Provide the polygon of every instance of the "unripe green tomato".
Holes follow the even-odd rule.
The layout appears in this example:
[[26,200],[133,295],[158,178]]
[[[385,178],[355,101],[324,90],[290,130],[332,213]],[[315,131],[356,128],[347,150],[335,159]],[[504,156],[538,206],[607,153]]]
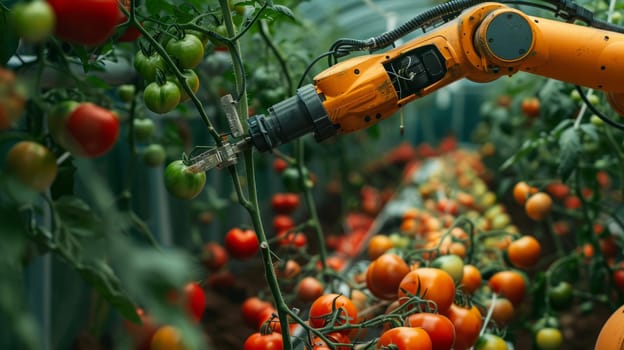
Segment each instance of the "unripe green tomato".
[[165,47],[168,54],[177,61],[178,66],[183,69],[190,69],[194,68],[203,60],[204,54],[204,46],[199,38],[191,34],[186,34],[182,39],[173,39],[168,42]]
[[134,98],[136,91],[135,92],[136,89],[134,85],[130,84],[122,84],[124,85],[120,85],[117,89],[117,94],[121,101],[125,102],[126,103],[131,103]]
[[575,102],[580,102],[582,100],[580,95],[578,91],[579,90],[573,89],[570,93],[570,98]]
[[571,284],[567,282],[563,281],[558,284],[549,288],[548,291],[548,296],[550,305],[554,310],[559,311],[565,310],[569,308],[574,300],[573,288]]
[[151,119],[147,118],[135,118],[133,121],[133,130],[134,136],[136,141],[141,142],[148,142],[152,137],[154,133],[155,127],[154,123]]
[[404,235],[397,233],[393,233],[389,235],[390,240],[392,243],[394,248],[397,249],[403,249],[408,247],[410,242],[410,238]]
[[197,196],[202,190],[205,185],[206,180],[206,176],[205,172],[193,173],[182,160],[177,160],[172,162],[166,167],[164,176],[165,186],[168,192],[176,198],[181,199],[189,200]]
[[163,114],[167,113],[174,109],[180,102],[181,95],[179,87],[174,83],[170,81],[167,81],[161,85],[159,83],[155,82],[150,83],[144,90],[144,98],[145,106],[154,113]]
[[594,94],[590,94],[592,95],[587,95],[587,98],[591,105],[592,104],[594,106],[598,105],[599,101],[600,103],[600,98],[596,95]]
[[[186,69],[181,72],[185,78],[186,83],[191,89],[195,94],[199,90],[200,82],[199,78],[194,70],[190,69]],[[190,97],[186,92],[179,82],[176,76],[171,75],[167,79],[175,83],[179,88],[181,97],[180,102],[188,101]]]
[[166,62],[158,53],[154,53],[149,56],[145,56],[145,55],[140,49],[136,54],[134,60],[134,67],[140,76],[147,82],[152,82],[156,80],[157,73],[158,71],[165,72],[166,70]]
[[622,13],[619,11],[614,11],[612,14],[612,15],[611,19],[613,23],[619,23],[622,19]]
[[463,277],[463,271],[464,263],[462,259],[458,256],[454,254],[447,255],[443,255],[436,258],[432,263],[432,267],[438,268],[447,272],[453,279],[456,284],[460,283]]
[[152,167],[157,167],[163,164],[166,158],[166,152],[163,146],[155,143],[156,144],[151,144],[146,147],[143,152],[143,160],[146,165]]
[[479,337],[475,345],[474,350],[508,350],[508,346],[504,339],[499,336],[490,333],[486,333]]
[[590,118],[590,122],[594,125],[598,127],[600,127],[604,126],[604,121],[597,115],[596,114],[592,114]]
[[49,37],[52,33],[55,27],[56,17],[53,8],[45,1],[37,0],[30,2],[20,2],[15,5],[11,11],[11,21],[17,35],[27,42],[32,43],[40,42]]
[[535,341],[538,349],[541,350],[555,350],[560,349],[563,342],[563,338],[560,330],[556,328],[543,328],[538,330],[535,337]]

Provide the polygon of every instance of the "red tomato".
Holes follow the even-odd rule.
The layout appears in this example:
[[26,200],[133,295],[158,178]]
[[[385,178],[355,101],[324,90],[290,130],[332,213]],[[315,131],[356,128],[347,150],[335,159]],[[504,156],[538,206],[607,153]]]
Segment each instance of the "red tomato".
[[474,304],[470,309],[459,306],[455,304],[452,304],[445,314],[455,327],[456,337],[454,346],[454,350],[466,350],[473,346],[478,339],[483,322],[481,314]]
[[491,276],[488,283],[493,292],[500,294],[508,299],[516,306],[521,303],[525,296],[526,284],[524,277],[517,271],[508,270],[498,272]]
[[377,349],[384,349],[392,345],[392,349],[401,350],[432,350],[432,343],[430,338],[425,329],[413,327],[395,327],[383,333],[380,338],[377,345]]
[[283,349],[283,340],[281,334],[274,332],[266,335],[256,332],[249,336],[245,341],[243,350],[279,350]]
[[276,158],[273,163],[273,168],[277,174],[278,173],[281,174],[287,167],[288,169],[288,164],[285,160],[280,158]]
[[[351,299],[343,295],[330,293],[323,295],[315,300],[312,304],[309,311],[309,325],[314,328],[321,328],[327,325],[333,318],[333,310],[335,310],[338,314],[335,325],[341,325],[347,323],[354,323],[357,319],[358,311]],[[343,334],[348,334],[351,330],[347,329],[339,332]]]
[[617,287],[620,292],[624,292],[624,264],[621,268],[614,270],[613,274],[613,278],[615,286]]
[[537,239],[531,236],[526,235],[510,243],[507,249],[507,255],[511,263],[515,266],[521,268],[529,268],[535,266],[539,260],[541,251],[541,245]]
[[271,202],[271,206],[274,211],[279,214],[291,214],[296,210],[300,203],[300,199],[298,194],[290,192],[286,193],[277,193],[273,195]]
[[119,121],[116,114],[111,111],[91,103],[79,103],[71,101],[67,101],[57,106],[49,117],[48,122],[49,128],[55,141],[75,155],[87,157],[97,157],[106,153],[112,149],[118,138],[119,134]]
[[204,245],[200,258],[202,263],[205,267],[211,271],[216,271],[223,267],[227,263],[228,259],[228,255],[226,249],[221,245],[215,242],[209,242]]
[[231,256],[237,259],[246,259],[254,256],[257,252],[259,248],[259,242],[257,237],[255,231],[247,229],[234,228],[227,232],[225,239],[225,245],[226,249]]
[[291,216],[280,214],[282,215],[276,215],[273,219],[273,227],[274,231],[278,234],[283,232],[289,230],[295,226],[294,220],[290,217]]
[[[118,42],[133,42],[141,36],[141,32],[135,27],[131,25],[128,25],[117,39]],[[120,11],[120,16],[118,24],[122,24],[127,21],[128,17]],[[130,12],[130,0],[120,0],[124,7]]]
[[538,117],[540,114],[540,100],[536,97],[527,97],[522,100],[521,105],[521,109],[524,114],[529,117]]
[[255,329],[260,322],[260,317],[263,310],[268,309],[273,309],[273,306],[269,302],[261,300],[260,298],[253,296],[248,298],[242,303],[241,308],[241,314],[242,318],[246,325],[247,325],[253,329]]
[[398,293],[399,302],[403,304],[408,301],[410,295],[417,295],[421,298],[433,301],[437,306],[438,312],[442,313],[448,309],[454,301],[455,293],[455,285],[453,279],[450,274],[443,270],[435,268],[419,268],[410,272],[404,277],[399,286]]
[[410,269],[406,262],[399,256],[395,254],[385,253],[370,263],[367,269],[366,276],[366,283],[369,290],[376,297],[387,300],[392,300],[397,298],[397,290],[402,280],[410,271]]
[[405,325],[411,327],[421,327],[426,331],[431,339],[432,345],[432,350],[450,350],[455,342],[455,328],[452,322],[445,315],[430,313],[416,313],[409,316],[406,320]]
[[[315,337],[312,342],[312,350],[328,350],[332,349],[339,350],[348,350],[353,349],[349,346],[337,346],[333,348],[329,346],[326,342],[319,337]],[[351,344],[351,341],[348,336],[337,332],[333,332],[325,335],[333,344]]]
[[301,248],[307,245],[307,239],[306,235],[300,232],[296,233],[294,232],[286,233],[286,231],[282,231],[282,232],[277,234],[277,236],[282,238],[279,241],[280,246],[287,247],[292,247]]
[[198,283],[194,282],[190,282],[185,285],[184,290],[185,298],[185,302],[187,310],[195,322],[199,322],[203,315],[206,305],[206,296],[203,289]]
[[83,0],[79,1],[71,0],[48,0],[48,3],[53,7],[56,17],[56,22],[55,35],[59,38],[68,42],[90,46],[96,46],[104,43],[113,33],[117,24],[122,14],[118,7],[118,0]]
[[124,319],[123,323],[124,327],[132,339],[133,349],[140,350],[149,349],[152,337],[158,328],[156,324],[143,309],[137,307],[136,311],[141,320],[141,324],[136,324]]
[[324,287],[322,283],[318,279],[314,277],[308,276],[301,279],[297,285],[296,290],[296,294],[298,299],[305,302],[311,302],[322,296],[324,291]]

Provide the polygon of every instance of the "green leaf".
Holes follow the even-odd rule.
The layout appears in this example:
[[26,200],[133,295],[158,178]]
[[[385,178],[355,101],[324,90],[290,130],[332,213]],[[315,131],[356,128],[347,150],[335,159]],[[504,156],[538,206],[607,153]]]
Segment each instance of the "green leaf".
[[536,149],[538,143],[531,140],[526,140],[518,151],[504,162],[500,167],[501,171],[506,169],[513,165],[521,159],[526,156],[531,152]]
[[559,146],[561,150],[560,157],[560,163],[558,167],[557,172],[564,182],[568,179],[576,167],[582,150],[580,140],[580,136],[576,129],[572,128],[569,128],[563,132],[559,140]]
[[162,13],[173,13],[175,10],[175,5],[171,4],[164,0],[151,0],[145,2],[145,6],[148,12],[153,15],[158,15]]
[[[0,31],[0,66],[4,66],[8,61],[14,54],[17,49],[19,43],[19,39],[15,33],[12,26],[9,22],[9,12],[2,9],[0,9],[0,28],[3,28]],[[8,6],[11,2],[10,0],[8,4],[4,4]]]
[[61,221],[59,224],[66,227],[70,233],[79,236],[88,237],[102,234],[103,228],[102,222],[92,210],[87,203],[77,197],[71,196],[63,196],[54,203],[54,207],[58,216]]
[[88,283],[94,288],[117,310],[127,319],[136,323],[140,322],[140,318],[136,312],[136,306],[126,295],[121,292],[119,280],[110,267],[103,261],[95,261],[77,267],[77,269],[85,280]]
[[285,6],[276,4],[274,4],[267,7],[267,8],[264,15],[268,18],[270,18],[280,16],[284,16],[293,21],[293,22],[297,22],[297,20],[294,14],[291,9]]

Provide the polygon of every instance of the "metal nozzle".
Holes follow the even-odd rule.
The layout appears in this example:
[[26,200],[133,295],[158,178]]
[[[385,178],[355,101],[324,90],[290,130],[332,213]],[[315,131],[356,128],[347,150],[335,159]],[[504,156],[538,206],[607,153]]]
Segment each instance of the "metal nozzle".
[[297,90],[297,94],[269,108],[269,116],[257,115],[248,119],[249,129],[252,144],[260,151],[264,152],[313,131],[316,140],[321,141],[336,134],[336,130],[330,120],[320,98],[313,85],[309,84]]

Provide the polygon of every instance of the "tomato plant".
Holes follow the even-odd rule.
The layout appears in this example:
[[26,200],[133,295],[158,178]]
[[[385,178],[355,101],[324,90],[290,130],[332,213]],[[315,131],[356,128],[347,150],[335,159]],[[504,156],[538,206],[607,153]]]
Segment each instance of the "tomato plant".
[[11,147],[6,157],[5,165],[7,172],[25,185],[39,192],[47,190],[51,185],[55,179],[57,174],[57,168],[56,157],[43,145],[30,141],[20,141]]
[[188,167],[182,160],[177,160],[168,164],[165,170],[164,179],[166,189],[176,198],[189,200],[197,196],[203,190],[206,180],[206,176],[204,172],[194,173]]
[[115,28],[119,22],[121,15],[117,0],[88,0],[77,2],[66,0],[47,0],[54,10],[56,18],[55,35],[59,38],[68,42],[90,46],[95,46],[103,44],[114,32]]
[[259,242],[255,232],[249,229],[233,228],[225,234],[225,247],[231,257],[238,259],[247,259],[253,257],[257,252],[259,248]]

